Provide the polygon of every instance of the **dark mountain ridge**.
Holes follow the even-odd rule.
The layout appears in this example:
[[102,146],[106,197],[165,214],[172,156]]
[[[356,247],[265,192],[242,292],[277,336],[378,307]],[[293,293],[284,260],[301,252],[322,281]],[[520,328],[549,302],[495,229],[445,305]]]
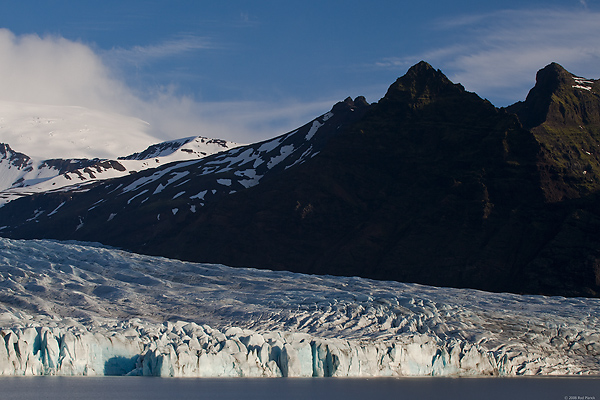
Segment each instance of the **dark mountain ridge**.
[[52,238],[96,241],[138,252],[188,260],[311,273],[344,275],[497,291],[572,296],[600,296],[600,227],[598,147],[600,108],[598,81],[575,77],[554,63],[539,72],[536,84],[525,101],[501,110],[450,80],[441,72],[422,61],[393,83],[382,100],[369,106],[363,98],[348,99],[298,130],[268,141],[243,147],[192,162],[174,163],[154,170],[100,184],[84,193],[45,194],[15,201],[0,209],[3,236],[19,238]]

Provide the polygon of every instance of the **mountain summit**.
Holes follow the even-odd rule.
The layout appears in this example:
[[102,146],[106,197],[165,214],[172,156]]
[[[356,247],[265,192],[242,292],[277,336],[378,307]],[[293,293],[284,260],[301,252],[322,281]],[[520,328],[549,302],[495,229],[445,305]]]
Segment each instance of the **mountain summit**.
[[405,75],[397,79],[389,88],[386,94],[380,103],[391,102],[403,103],[418,107],[431,102],[437,97],[442,96],[455,95],[464,92],[462,85],[453,83],[439,70],[435,70],[431,65],[423,60],[409,69]]
[[329,111],[296,130],[264,142],[239,147],[201,159],[177,162],[86,187],[86,191],[77,190],[40,194],[16,200],[0,208],[1,234],[12,238],[50,238],[95,241],[146,254],[236,266],[362,277],[497,291],[574,296],[600,296],[600,188],[596,186],[600,175],[597,137],[600,112],[597,81],[573,76],[555,63],[538,72],[538,82],[525,101],[501,110],[455,83],[423,61],[393,83],[381,100],[370,105],[361,97],[340,102]]
[[574,76],[557,63],[551,63],[537,73],[535,86],[529,93],[525,101],[508,107],[508,111],[517,114],[524,127],[531,130],[541,149],[538,165],[542,181],[542,188],[548,201],[554,202],[566,199],[580,198],[600,190],[600,81]]
[[590,122],[594,120],[598,123],[599,108],[597,101],[600,94],[600,82],[575,76],[556,63],[552,63],[537,72],[535,87],[531,89],[525,101],[509,107],[510,111],[518,114],[524,127],[530,129],[546,122],[551,122],[565,124],[575,123],[579,124],[584,120]]

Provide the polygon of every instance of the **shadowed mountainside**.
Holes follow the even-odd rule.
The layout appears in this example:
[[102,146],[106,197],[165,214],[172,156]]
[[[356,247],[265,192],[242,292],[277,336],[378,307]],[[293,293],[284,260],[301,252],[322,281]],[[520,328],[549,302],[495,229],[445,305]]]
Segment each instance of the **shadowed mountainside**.
[[[379,102],[369,105],[361,98],[339,103],[328,113],[298,130],[271,142],[235,149],[230,156],[211,157],[193,166],[172,164],[164,179],[191,178],[172,186],[166,181],[124,197],[115,194],[124,187],[131,187],[139,176],[120,178],[80,193],[45,194],[12,202],[0,210],[0,218],[7,223],[2,235],[24,238],[40,237],[97,241],[152,255],[238,266],[351,276],[498,291],[574,296],[600,296],[600,208],[598,200],[600,93],[598,81],[576,77],[554,63],[538,72],[537,83],[525,101],[501,110],[450,80],[440,71],[421,61],[394,83]],[[34,210],[51,210],[64,203],[59,212],[24,223]],[[235,178],[261,176],[260,184],[239,186]],[[260,165],[275,165],[290,154],[297,154],[276,168],[260,171]],[[209,170],[221,160],[230,160],[226,168]],[[202,167],[202,180],[190,177]],[[186,193],[203,192],[202,201]],[[216,177],[221,186],[211,186]],[[145,181],[153,181],[147,171]]]

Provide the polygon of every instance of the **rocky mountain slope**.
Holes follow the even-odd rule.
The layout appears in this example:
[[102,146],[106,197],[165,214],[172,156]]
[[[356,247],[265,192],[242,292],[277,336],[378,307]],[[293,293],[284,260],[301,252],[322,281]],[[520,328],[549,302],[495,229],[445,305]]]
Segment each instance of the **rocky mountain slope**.
[[508,108],[508,112],[513,112],[517,114],[526,128],[531,130],[540,146],[541,155],[538,165],[545,197],[549,202],[557,202],[567,199],[579,198],[598,191],[600,187],[600,106],[600,81],[587,79],[575,76],[556,63],[552,63],[537,73],[537,85],[533,88],[524,102],[520,102]]
[[0,143],[0,206],[6,203],[16,199],[38,193],[45,193],[57,191],[67,191],[72,192],[86,190],[88,185],[99,181],[128,175],[176,161],[199,159],[206,156],[237,147],[240,144],[218,139],[211,139],[199,136],[159,143],[149,146],[146,150],[113,160],[109,159],[37,159],[13,150],[9,145]]
[[599,82],[574,76],[555,63],[539,71],[536,84],[525,101],[501,110],[450,80],[440,71],[421,61],[393,84],[379,102],[369,105],[361,98],[338,103],[332,110],[297,130],[265,142],[241,147],[198,160],[175,163],[94,185],[81,193],[66,192],[29,196],[0,207],[0,235],[16,238],[52,238],[96,241],[147,254],[229,265],[370,278],[489,290],[572,296],[600,296],[600,209],[598,199],[598,139],[600,112]]

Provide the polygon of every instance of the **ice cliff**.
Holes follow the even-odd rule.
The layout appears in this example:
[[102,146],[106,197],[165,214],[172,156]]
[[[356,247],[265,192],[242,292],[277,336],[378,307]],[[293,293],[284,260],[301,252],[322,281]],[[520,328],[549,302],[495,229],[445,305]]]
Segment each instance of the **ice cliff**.
[[6,345],[0,347],[0,373],[7,375],[132,375],[178,377],[291,377],[455,375],[483,375],[514,374],[519,372],[511,362],[507,363],[505,358],[460,340],[440,341],[426,335],[412,335],[402,340],[375,342],[329,338],[318,338],[304,333],[278,332],[259,333],[255,331],[233,327],[222,331],[191,322],[166,323],[161,325],[147,325],[136,319],[122,323],[117,329],[93,332],[68,328],[31,327],[1,331]]
[[0,241],[0,375],[139,375],[189,377],[425,376],[553,374],[600,374],[600,300],[594,299],[512,295],[331,276],[317,276],[189,263],[160,258],[143,256],[106,248],[48,241]]

